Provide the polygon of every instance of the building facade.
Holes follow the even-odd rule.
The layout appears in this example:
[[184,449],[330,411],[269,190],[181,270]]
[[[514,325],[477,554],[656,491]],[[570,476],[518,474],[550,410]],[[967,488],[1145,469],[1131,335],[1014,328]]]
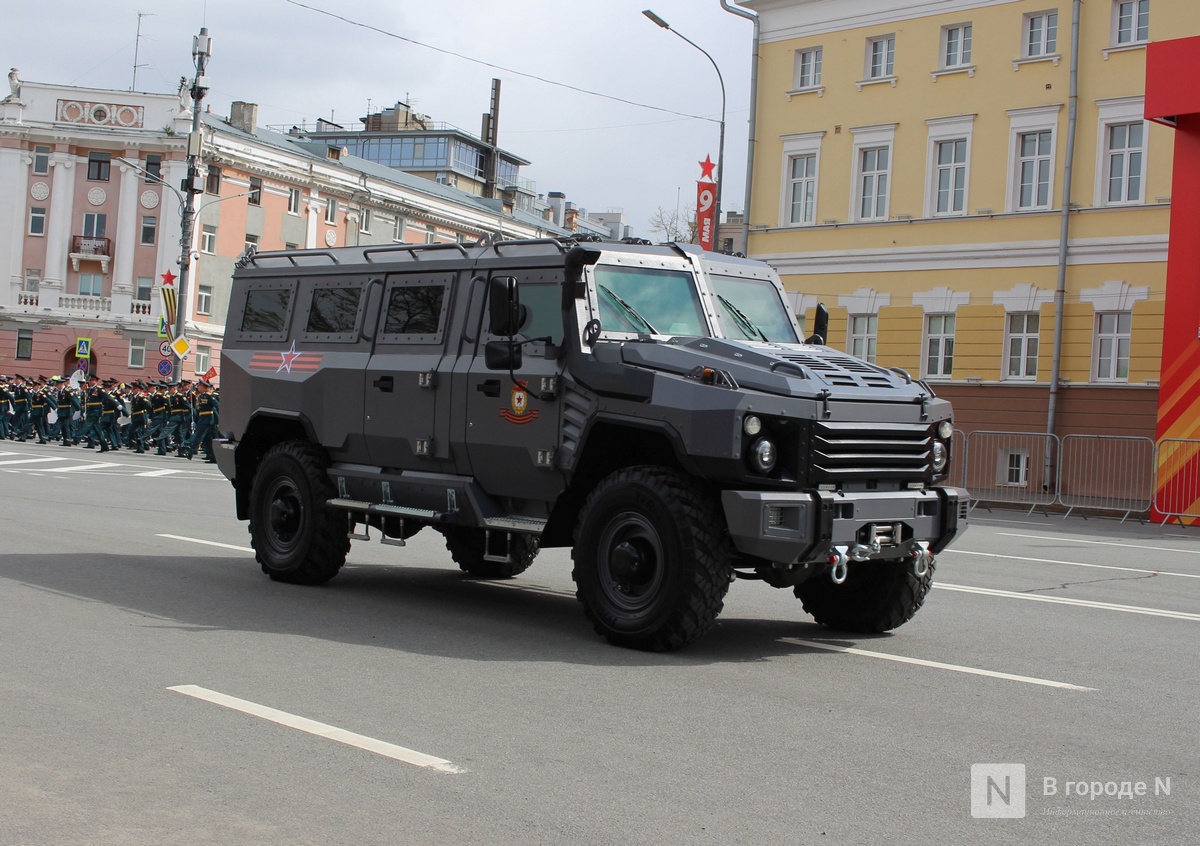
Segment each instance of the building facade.
[[[186,146],[194,106],[187,97],[27,83],[10,74],[10,91],[0,106],[0,373],[49,376],[81,370],[124,381],[162,379],[161,363],[169,360],[163,346],[161,289],[164,277],[176,278],[180,269],[183,197],[179,189],[186,173]],[[201,193],[197,197],[189,283],[184,295],[185,333],[194,350],[183,364],[183,378],[193,379],[218,367],[233,264],[248,249],[323,248],[348,245],[471,242],[498,233],[507,238],[533,238],[567,234],[542,216],[515,208],[509,197],[493,200],[346,154],[342,147],[261,129],[253,103],[234,102],[228,118],[202,114]]]
[[[1144,120],[1146,45],[1155,39],[1200,33],[1200,5],[1182,0],[1103,0],[1081,4],[1063,0],[742,0],[761,21],[756,150],[749,221],[749,253],[776,266],[803,316],[822,301],[831,309],[830,344],[925,379],[956,405],[956,425],[965,431],[1000,429],[1023,432],[1083,433],[1154,436],[1161,362],[1173,144],[1170,130]],[[1078,50],[1072,49],[1077,13]]]

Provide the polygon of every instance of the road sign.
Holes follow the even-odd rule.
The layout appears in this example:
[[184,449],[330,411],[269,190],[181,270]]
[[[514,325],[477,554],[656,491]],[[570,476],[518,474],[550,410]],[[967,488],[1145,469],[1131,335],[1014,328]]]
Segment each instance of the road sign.
[[180,358],[184,358],[190,353],[192,348],[187,339],[183,337],[179,337],[173,341],[170,345],[171,350]]
[[77,338],[76,347],[76,357],[79,359],[86,359],[90,358],[91,350],[91,338]]
[[165,317],[160,315],[158,324],[157,337],[162,338],[169,338],[168,326]]
[[160,341],[159,350],[162,357],[166,358],[172,355],[171,343],[167,340]]
[[172,362],[168,359],[162,359],[157,366],[157,370],[160,376],[167,377],[171,376],[173,369]]

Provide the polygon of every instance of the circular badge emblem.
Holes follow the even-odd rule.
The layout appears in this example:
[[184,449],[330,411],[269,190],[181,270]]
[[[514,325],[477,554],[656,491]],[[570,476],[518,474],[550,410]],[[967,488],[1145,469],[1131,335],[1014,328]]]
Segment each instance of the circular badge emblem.
[[521,386],[514,386],[511,393],[510,406],[513,414],[519,417],[525,415],[528,409],[528,399],[526,391]]

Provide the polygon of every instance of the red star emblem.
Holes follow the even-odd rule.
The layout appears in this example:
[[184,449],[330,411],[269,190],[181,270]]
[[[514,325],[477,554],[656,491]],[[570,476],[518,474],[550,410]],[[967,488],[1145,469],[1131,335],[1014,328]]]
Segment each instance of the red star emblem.
[[291,373],[291,367],[294,362],[301,354],[296,351],[294,339],[289,350],[281,353],[281,362],[276,372],[282,371],[286,369],[288,373]]
[[711,161],[711,156],[706,154],[706,159],[699,163],[702,170],[702,174],[701,179],[707,179],[711,181],[715,181],[714,175],[714,171],[716,164]]
[[174,284],[176,278],[169,270],[164,273],[161,276],[164,285],[170,286]]

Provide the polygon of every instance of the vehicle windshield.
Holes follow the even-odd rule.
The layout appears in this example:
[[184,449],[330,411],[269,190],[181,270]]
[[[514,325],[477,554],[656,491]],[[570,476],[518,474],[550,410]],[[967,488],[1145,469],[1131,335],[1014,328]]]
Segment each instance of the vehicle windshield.
[[768,280],[714,275],[710,275],[711,283],[721,305],[721,324],[726,337],[733,339],[743,339],[795,344],[798,340],[794,326],[774,285]]
[[600,322],[604,331],[681,336],[706,336],[710,334],[704,320],[699,297],[691,274],[686,271],[600,265],[594,269]]

